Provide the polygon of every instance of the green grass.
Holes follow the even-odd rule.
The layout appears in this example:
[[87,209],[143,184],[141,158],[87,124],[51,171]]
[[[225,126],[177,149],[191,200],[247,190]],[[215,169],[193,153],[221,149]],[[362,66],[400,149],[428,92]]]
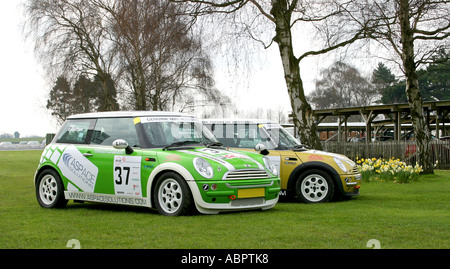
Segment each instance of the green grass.
[[18,143],[22,141],[36,141],[40,142],[46,138],[44,137],[29,137],[25,138],[0,138],[0,142],[6,142],[6,141],[14,143]]
[[65,209],[42,209],[36,201],[33,183],[33,176],[40,157],[40,151],[0,152],[0,249],[65,249],[69,239],[77,239],[83,249],[123,249],[128,248],[165,249],[366,249],[367,240],[378,239],[382,249],[422,249],[449,248],[450,244],[450,202],[450,171],[435,171],[434,175],[421,176],[418,181],[407,184],[397,184],[390,182],[380,182],[362,183],[361,195],[347,201],[322,204],[278,203],[272,210],[222,214],[216,215],[198,215],[186,217],[165,217],[152,210],[144,208],[87,203],[81,204],[70,202]]

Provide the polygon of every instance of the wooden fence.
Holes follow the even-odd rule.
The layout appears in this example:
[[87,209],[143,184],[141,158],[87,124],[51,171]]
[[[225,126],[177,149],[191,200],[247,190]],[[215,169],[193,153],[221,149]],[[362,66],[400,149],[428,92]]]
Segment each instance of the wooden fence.
[[[392,157],[400,159],[408,164],[415,165],[416,161],[416,143],[413,141],[395,141],[373,142],[367,144],[363,142],[340,142],[332,141],[323,143],[323,150],[326,151],[345,155],[354,161],[356,157],[363,158],[381,158],[388,159]],[[450,169],[450,141],[445,141],[433,140],[431,146],[431,152],[433,165],[437,162],[436,169]]]

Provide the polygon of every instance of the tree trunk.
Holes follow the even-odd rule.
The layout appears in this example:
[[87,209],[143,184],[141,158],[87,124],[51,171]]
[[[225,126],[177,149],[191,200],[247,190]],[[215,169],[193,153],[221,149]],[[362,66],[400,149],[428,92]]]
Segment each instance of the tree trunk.
[[110,88],[109,89],[108,80],[109,78],[107,74],[103,72],[99,72],[98,75],[100,79],[101,91],[102,96],[101,98],[103,99],[98,109],[100,111],[115,111],[119,110],[118,104],[113,95]]
[[302,143],[307,145],[315,149],[322,149],[322,147],[318,136],[316,132],[316,125],[313,118],[313,112],[312,108],[305,98],[303,84],[300,73],[299,60],[295,57],[292,44],[291,25],[290,20],[292,11],[290,11],[286,0],[272,0],[272,6],[271,13],[274,18],[276,26],[276,34],[274,41],[278,44],[283,67],[284,73],[292,110],[292,114],[295,127]]
[[422,166],[424,173],[433,173],[433,167],[431,160],[430,132],[426,123],[423,111],[423,103],[421,94],[419,89],[419,85],[414,58],[414,47],[413,32],[410,26],[410,16],[409,12],[410,8],[409,4],[409,0],[400,0],[399,13],[399,19],[401,28],[402,59],[404,71],[406,78],[406,93],[411,113],[411,117],[415,138],[417,145],[417,158],[418,164]]

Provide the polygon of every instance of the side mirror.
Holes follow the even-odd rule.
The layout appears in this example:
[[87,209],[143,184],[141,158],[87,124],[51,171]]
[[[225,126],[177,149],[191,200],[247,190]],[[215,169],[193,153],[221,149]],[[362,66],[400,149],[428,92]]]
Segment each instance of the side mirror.
[[134,152],[132,148],[129,146],[128,142],[122,139],[118,139],[114,141],[113,140],[112,146],[116,149],[125,149],[126,154],[128,155],[133,153]]
[[255,146],[255,151],[261,152],[259,153],[263,155],[268,155],[269,153],[269,152],[263,144],[259,143],[256,145]]

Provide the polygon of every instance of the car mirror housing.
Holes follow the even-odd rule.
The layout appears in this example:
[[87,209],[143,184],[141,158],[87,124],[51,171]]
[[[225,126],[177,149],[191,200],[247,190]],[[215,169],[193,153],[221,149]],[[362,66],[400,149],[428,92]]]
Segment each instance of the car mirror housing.
[[259,143],[256,145],[255,146],[255,150],[259,152],[260,154],[264,155],[268,155],[269,153],[269,152],[263,144]]
[[128,142],[122,139],[118,139],[114,141],[113,140],[112,146],[116,149],[125,149],[126,154],[132,154],[134,152],[132,148],[129,146]]

